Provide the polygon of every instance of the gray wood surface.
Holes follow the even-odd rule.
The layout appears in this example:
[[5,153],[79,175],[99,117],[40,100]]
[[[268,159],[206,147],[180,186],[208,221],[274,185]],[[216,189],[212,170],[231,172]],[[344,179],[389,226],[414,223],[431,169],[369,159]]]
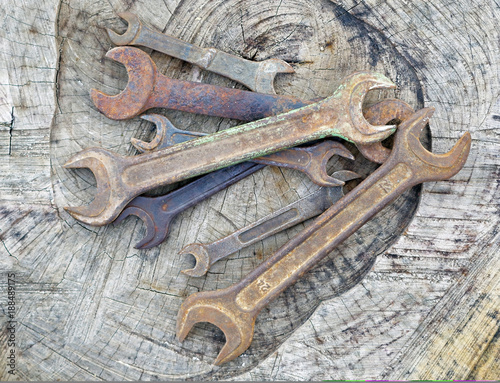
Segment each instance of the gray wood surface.
[[[497,25],[500,5],[494,1],[450,2],[365,1],[219,0],[124,2],[43,0],[0,4],[2,17],[0,61],[0,300],[2,314],[7,314],[8,273],[16,273],[16,374],[10,376],[6,358],[0,358],[1,380],[192,379],[280,380],[341,379],[500,379],[500,270],[498,220],[500,102],[499,98],[500,38]],[[194,292],[229,287],[303,228],[304,224],[264,241],[214,265],[207,277],[189,278],[179,272],[193,261],[177,254],[188,243],[213,241],[313,191],[318,187],[297,171],[268,167],[180,215],[173,224],[168,240],[155,249],[140,251],[132,247],[145,233],[142,222],[132,217],[121,224],[97,228],[80,224],[63,211],[63,206],[87,204],[95,193],[95,180],[88,170],[65,170],[60,166],[74,153],[86,147],[101,146],[125,155],[135,154],[129,143],[130,137],[150,138],[154,133],[151,124],[137,119],[121,122],[109,120],[98,112],[87,95],[91,87],[117,94],[128,82],[124,67],[103,57],[112,46],[103,28],[126,29],[116,12],[134,11],[148,26],[204,47],[214,47],[250,59],[281,58],[293,64],[296,74],[276,77],[276,93],[311,98],[330,95],[338,79],[358,69],[383,72],[397,83],[398,91],[371,93],[368,103],[387,97],[399,97],[417,109],[427,105],[437,108],[424,140],[436,152],[446,152],[464,131],[470,130],[474,141],[467,165],[453,180],[426,184],[403,195],[258,316],[253,344],[239,359],[217,368],[211,364],[224,342],[223,334],[212,325],[197,325],[183,344],[174,339],[177,310],[185,297]],[[154,52],[152,56],[162,73],[172,77],[240,88],[231,81]],[[177,127],[209,133],[232,126],[239,122],[161,110]],[[357,161],[333,160],[329,169],[347,168],[366,175],[375,168],[351,147]],[[0,350],[3,356],[9,350],[6,316],[1,316]]]

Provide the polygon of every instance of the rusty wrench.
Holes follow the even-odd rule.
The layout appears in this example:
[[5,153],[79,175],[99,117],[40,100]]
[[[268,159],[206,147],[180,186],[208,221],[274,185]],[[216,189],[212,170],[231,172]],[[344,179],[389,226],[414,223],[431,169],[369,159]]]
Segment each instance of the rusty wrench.
[[[180,213],[258,170],[264,166],[251,165],[245,163],[211,173],[176,190],[166,195],[155,197],[148,197],[140,196],[131,201],[114,222],[118,223],[131,215],[135,215],[143,221],[146,227],[146,236],[134,246],[140,249],[148,249],[158,245],[167,237],[172,220]],[[142,118],[154,122],[157,127],[157,134],[155,139],[146,145],[143,141],[136,140],[142,145],[135,145],[141,152],[159,149],[193,139],[203,134],[189,132],[175,128],[167,119],[143,114]],[[365,116],[370,123],[377,125],[394,119],[403,120],[413,111],[407,104],[399,100],[385,100],[372,106],[365,112]],[[298,202],[300,215],[304,217],[313,217],[328,207],[325,198],[333,203],[341,193],[339,187],[329,191],[323,190],[318,198],[312,196],[310,201]],[[198,265],[210,265],[223,256],[220,252],[216,255],[212,245],[199,245],[205,247],[205,251],[190,247],[190,251],[196,259],[195,269],[187,274],[194,276],[200,275],[202,267]],[[346,181],[357,177],[356,173],[345,171],[337,171],[331,177],[338,180]],[[277,216],[281,216],[281,212],[276,212],[250,226],[262,225],[266,218],[277,224],[283,229],[282,221],[273,218]],[[269,229],[268,233],[258,236],[260,240],[273,233],[275,228],[266,222],[265,227]],[[245,246],[251,245],[251,241],[238,241]],[[347,155],[341,151],[336,151],[338,155]],[[288,206],[290,210],[294,208],[295,203]],[[251,227],[247,227],[239,231],[248,231]],[[293,222],[302,222],[292,218]],[[232,237],[239,235],[233,232]],[[223,239],[219,241],[233,241]],[[229,247],[224,245],[225,250]],[[189,249],[185,248],[184,253]]]
[[313,224],[300,233],[239,282],[222,290],[195,293],[188,297],[180,307],[177,322],[177,335],[180,341],[184,340],[193,325],[199,322],[209,322],[219,327],[225,333],[226,341],[214,364],[220,364],[231,360],[243,353],[250,345],[253,337],[255,319],[260,311],[283,291],[292,284],[324,257],[397,197],[406,190],[422,182],[448,179],[457,173],[465,164],[471,145],[470,133],[466,132],[447,154],[434,154],[426,150],[420,143],[419,136],[433,112],[433,108],[426,108],[417,112],[399,126],[391,154],[386,162],[354,189],[315,220]]
[[[263,157],[254,158],[251,162],[294,169],[302,172],[308,176],[313,182],[320,186],[330,187],[335,186],[341,186],[345,183],[328,174],[326,169],[328,161],[334,155],[339,155],[350,159],[354,159],[351,153],[340,144],[332,141],[327,140],[307,147],[285,149],[279,152],[267,155]],[[142,153],[149,152],[166,148],[172,145],[172,136],[177,137],[179,143],[207,135],[202,133],[196,133],[191,135],[189,132],[180,130],[174,127],[172,123],[163,115],[152,114],[154,115],[144,115],[140,117],[154,123],[157,128],[158,136],[151,143],[145,143],[139,140],[131,139],[132,144]]]
[[258,62],[247,60],[213,48],[202,48],[185,42],[177,38],[154,31],[144,26],[135,14],[129,12],[117,13],[123,19],[128,22],[128,29],[124,34],[120,35],[107,28],[108,36],[115,45],[134,45],[147,47],[179,59],[183,60],[207,70],[224,76],[242,84],[254,91],[264,93],[274,94],[274,79],[277,73],[294,73],[293,68],[283,60],[273,58]]
[[362,113],[362,106],[365,95],[370,89],[385,88],[394,88],[394,84],[382,74],[363,72],[357,72],[345,78],[331,96],[317,103],[276,116],[238,126],[213,134],[150,153],[129,157],[124,157],[103,148],[91,148],[83,150],[70,158],[64,167],[69,168],[87,167],[94,173],[97,183],[97,192],[94,200],[90,205],[64,208],[75,218],[90,225],[99,226],[112,222],[126,205],[134,197],[154,188],[200,175],[225,167],[276,152],[296,145],[330,136],[337,136],[352,142],[367,144],[382,141],[395,131],[395,125],[373,126],[366,121]]
[[[320,214],[343,196],[342,187],[334,187],[332,188],[322,188],[311,194],[262,218],[261,219],[214,242],[206,244],[198,243],[189,244],[181,250],[180,254],[192,254],[195,260],[195,266],[191,269],[181,271],[190,276],[198,277],[204,275],[215,262],[231,254],[279,232]],[[365,117],[372,124],[378,125],[394,119],[403,121],[409,118],[413,111],[409,105],[399,100],[385,100],[371,106],[365,113]],[[343,171],[334,173],[336,177],[346,181],[359,177],[355,173]]]
[[[210,173],[168,194],[156,197],[150,197],[138,196],[129,203],[116,219],[117,224],[130,215],[135,215],[144,221],[146,228],[146,236],[134,246],[137,248],[146,249],[159,245],[167,237],[170,225],[173,219],[183,211],[210,197],[219,191],[229,186],[263,168],[264,164],[246,162]],[[323,142],[306,148],[292,148],[276,154],[286,157],[288,152],[292,161],[297,158],[310,156],[311,161],[304,161],[303,167],[307,172],[309,163],[325,163],[332,156],[336,154],[347,158],[354,159],[348,150],[339,143],[330,141]],[[344,181],[357,177],[357,174],[349,171],[337,171],[326,179],[330,186],[343,184]],[[326,172],[326,166],[322,166],[317,177],[322,177],[321,173]],[[298,157],[296,153],[301,153]]]
[[[131,47],[118,47],[109,51],[105,56],[123,64],[127,69],[129,80],[126,88],[118,95],[110,96],[95,89],[91,89],[91,97],[97,109],[109,118],[118,120],[132,118],[151,108],[158,107],[246,121],[253,121],[290,111],[313,103],[320,100],[308,101],[301,100],[294,97],[263,94],[235,89],[168,78],[158,72],[155,64],[149,55],[139,49]],[[383,163],[388,157],[389,151],[379,143],[368,145],[359,142],[358,148],[364,157],[374,162]]]
[[[110,96],[94,89],[91,90],[91,98],[98,109],[109,118],[119,120],[132,118],[151,108],[159,107],[215,116],[251,121],[274,115],[304,106],[313,102],[305,103],[301,100],[293,97],[259,93],[169,78],[158,72],[156,65],[148,54],[137,48],[125,46],[113,48],[106,53],[106,57],[121,63],[126,67],[129,77],[129,81],[126,88],[118,95]],[[288,106],[283,110],[283,102]],[[241,109],[236,109],[236,104]]]

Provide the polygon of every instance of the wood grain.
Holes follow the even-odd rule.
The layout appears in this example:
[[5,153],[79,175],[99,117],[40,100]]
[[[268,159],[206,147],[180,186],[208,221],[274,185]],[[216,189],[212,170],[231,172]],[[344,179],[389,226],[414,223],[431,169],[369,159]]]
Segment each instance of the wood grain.
[[[496,379],[500,376],[498,335],[500,299],[498,266],[499,92],[499,34],[494,21],[499,15],[499,5],[492,1],[457,2],[353,1],[227,1],[105,2],[43,0],[19,5],[3,4],[0,83],[0,271],[0,302],[6,302],[6,272],[15,272],[17,284],[18,356],[16,380],[163,379]],[[111,45],[102,27],[126,28],[115,13],[124,10],[135,12],[151,27],[205,47],[212,46],[249,59],[281,58],[292,63],[297,73],[276,77],[276,93],[309,98],[329,95],[338,79],[354,70],[375,70],[390,76],[399,86],[396,92],[373,93],[367,102],[386,97],[399,97],[415,107],[434,106],[437,110],[431,121],[432,151],[446,152],[466,129],[472,131],[473,149],[465,168],[450,181],[427,184],[408,193],[343,245],[258,317],[253,345],[241,358],[217,368],[211,364],[224,341],[222,333],[211,325],[198,325],[182,345],[174,337],[176,313],[183,299],[194,291],[219,289],[237,281],[305,226],[295,227],[216,264],[206,278],[189,278],[179,273],[192,261],[176,255],[186,243],[215,240],[315,190],[315,186],[299,172],[269,167],[180,215],[173,225],[169,239],[155,250],[139,251],[132,247],[145,233],[140,221],[132,218],[119,225],[95,228],[80,224],[65,213],[61,207],[89,203],[95,191],[95,179],[87,170],[67,171],[60,167],[72,153],[89,146],[102,146],[125,155],[135,154],[129,143],[130,137],[149,138],[153,134],[151,124],[137,120],[119,122],[108,120],[95,109],[87,95],[91,87],[117,94],[128,81],[124,67],[103,58]],[[240,85],[155,52],[152,56],[162,73],[174,77],[234,87]],[[179,128],[210,132],[233,126],[239,122],[161,110]],[[366,175],[374,166],[358,156],[354,163],[344,160],[332,161],[330,169],[348,168]],[[11,379],[4,357],[0,362],[1,379]],[[6,331],[0,332],[0,348],[7,350]]]

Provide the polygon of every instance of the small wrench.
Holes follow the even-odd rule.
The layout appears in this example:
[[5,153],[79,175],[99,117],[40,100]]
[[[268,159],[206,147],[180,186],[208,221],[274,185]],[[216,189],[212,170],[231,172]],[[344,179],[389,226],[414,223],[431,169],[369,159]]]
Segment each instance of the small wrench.
[[362,106],[365,95],[371,89],[396,87],[391,81],[381,74],[362,72],[357,72],[345,78],[331,96],[314,104],[272,117],[234,127],[226,130],[150,153],[129,157],[124,157],[103,148],[90,148],[77,153],[63,167],[68,168],[88,167],[94,173],[97,183],[97,192],[94,200],[90,205],[77,207],[64,207],[74,218],[90,225],[99,226],[112,222],[126,205],[135,197],[157,187],[204,174],[225,167],[269,154],[307,142],[331,136],[336,136],[355,143],[367,144],[382,141],[395,131],[395,125],[376,126],[370,125],[365,119],[362,113]]
[[274,94],[274,79],[277,73],[294,73],[294,69],[283,60],[274,58],[259,62],[251,61],[235,56],[213,48],[202,48],[185,42],[177,38],[154,31],[144,26],[135,14],[128,12],[124,12],[117,15],[128,22],[128,29],[124,34],[120,35],[107,28],[108,36],[115,45],[134,45],[147,47],[179,59],[183,60],[207,70],[224,76],[242,84],[256,92]]
[[[168,78],[158,73],[156,66],[149,55],[139,49],[131,47],[118,47],[109,51],[105,56],[123,64],[128,71],[129,79],[127,86],[120,94],[113,96],[107,95],[95,89],[91,89],[91,97],[97,109],[109,118],[119,120],[132,118],[151,108],[160,107],[188,112],[234,119],[245,121],[253,121],[272,116],[315,103],[321,99],[305,101],[293,97],[264,94]],[[371,145],[365,145],[359,142],[358,148],[365,158],[378,163],[383,163],[388,157],[389,151],[378,142]]]
[[448,179],[457,173],[465,164],[471,145],[470,133],[466,132],[447,154],[434,154],[426,150],[420,142],[419,135],[433,113],[433,108],[425,108],[417,112],[399,126],[392,151],[388,160],[360,184],[321,215],[307,228],[296,236],[239,282],[225,289],[192,294],[183,302],[178,313],[176,333],[179,340],[183,341],[193,326],[199,322],[209,322],[220,328],[225,334],[226,342],[215,361],[216,365],[230,361],[243,353],[250,345],[253,337],[255,320],[260,311],[288,287],[294,283],[311,268],[403,192],[422,182]]
[[[219,191],[229,186],[263,168],[266,165],[245,162],[231,167],[222,169],[204,176],[166,195],[155,197],[149,197],[139,196],[135,198],[128,204],[115,221],[117,224],[130,215],[135,215],[144,221],[146,228],[146,236],[134,246],[140,249],[147,249],[158,245],[167,237],[171,222],[178,214],[215,194]],[[335,154],[350,159],[354,159],[350,152],[339,143],[330,141],[323,142],[306,148],[293,148],[277,153],[286,158],[286,152],[290,155],[292,160],[298,153],[302,153],[301,157],[310,156],[312,161],[304,161],[303,167],[306,171],[311,167],[306,165],[313,163],[323,164],[319,176],[326,171],[326,161]],[[327,177],[330,185],[342,185],[344,181],[357,177],[355,173],[348,171],[338,171]]]
[[[243,228],[223,238],[208,244],[197,243],[189,244],[181,250],[180,254],[192,254],[195,259],[195,267],[181,271],[190,276],[198,277],[204,275],[215,262],[259,241],[279,232],[320,214],[343,196],[343,192],[341,186],[332,188],[322,188],[306,197],[278,210]],[[409,105],[399,100],[385,100],[371,106],[364,115],[371,124],[379,125],[394,119],[405,121],[414,112]],[[341,174],[335,173],[336,178],[342,177],[343,182],[359,177],[356,173],[346,171]]]

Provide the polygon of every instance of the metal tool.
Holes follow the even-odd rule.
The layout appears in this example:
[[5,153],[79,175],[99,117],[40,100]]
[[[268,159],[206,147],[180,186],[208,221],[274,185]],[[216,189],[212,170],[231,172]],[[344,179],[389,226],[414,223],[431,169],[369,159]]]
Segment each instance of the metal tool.
[[282,247],[277,252],[239,282],[222,290],[195,293],[188,297],[180,307],[177,322],[177,336],[180,341],[184,340],[191,329],[197,322],[209,322],[219,327],[225,333],[226,343],[215,361],[217,365],[234,359],[248,348],[253,337],[255,319],[260,311],[283,291],[292,284],[324,257],[391,202],[404,191],[422,182],[448,179],[459,171],[465,163],[470,149],[471,138],[469,133],[465,133],[449,153],[439,155],[429,152],[420,144],[419,135],[433,113],[433,108],[426,108],[417,112],[399,126],[391,154],[386,162],[360,184],[315,220],[313,224],[300,233]]
[[[215,262],[257,242],[261,241],[268,237],[318,215],[324,211],[343,196],[342,186],[328,188],[324,187],[309,195],[272,213],[249,225],[223,238],[209,244],[195,243],[189,244],[181,250],[180,254],[190,254],[194,256],[195,260],[195,268],[182,270],[187,275],[195,277],[203,276]],[[359,177],[356,173],[348,171],[337,172],[336,177],[346,181]]]
[[362,106],[365,95],[369,90],[379,88],[394,88],[394,84],[382,74],[358,72],[345,78],[331,96],[317,103],[276,116],[245,124],[213,134],[149,153],[130,157],[124,157],[103,148],[92,148],[86,149],[73,156],[63,167],[68,168],[88,167],[94,173],[97,183],[97,192],[94,200],[89,206],[71,207],[65,208],[73,217],[85,223],[96,226],[104,225],[114,220],[129,201],[135,197],[157,187],[201,175],[225,167],[276,152],[296,145],[330,136],[337,136],[355,143],[371,143],[383,140],[395,131],[395,126],[372,126],[365,119],[362,113]]
[[[155,197],[146,197],[140,196],[135,198],[128,204],[115,221],[117,224],[130,215],[135,215],[143,220],[146,226],[146,236],[134,246],[137,248],[146,249],[159,245],[167,237],[171,221],[181,212],[208,198],[223,189],[250,175],[264,167],[265,161],[260,164],[246,162],[208,174],[166,195]],[[347,171],[337,171],[326,179],[322,174],[326,172],[326,161],[334,155],[338,155],[350,159],[355,159],[348,150],[339,143],[330,141],[326,141],[306,148],[291,148],[277,154],[283,157],[291,157],[288,162],[309,156],[311,157],[304,161],[302,168],[306,171],[314,170],[311,178],[324,179],[331,185],[342,185],[346,180],[356,177],[355,173]],[[311,163],[323,164],[323,166],[310,166]],[[271,157],[275,155],[271,155],[262,158]],[[148,119],[153,120],[149,115]]]
[[[326,140],[326,141],[306,147],[286,149],[277,153],[270,154],[263,157],[254,158],[251,162],[294,169],[302,172],[308,176],[313,182],[320,186],[330,187],[337,186],[341,186],[345,183],[333,176],[328,175],[326,168],[329,159],[335,155],[339,155],[351,159],[355,159],[348,150],[338,143]],[[172,133],[165,133],[173,128],[178,132],[182,132],[175,128],[165,116],[154,114],[152,115],[143,115],[142,118],[155,123],[163,138],[159,141],[157,146],[149,144],[152,149],[144,149],[143,141],[135,140],[131,140],[133,145],[141,152],[151,152],[169,147],[168,143],[173,139],[167,139],[167,134],[171,137]],[[181,142],[185,142],[191,139],[207,135],[198,133],[190,137],[188,132],[178,136]]]
[[[110,96],[94,89],[91,90],[91,98],[98,109],[109,118],[119,120],[132,118],[151,108],[159,107],[221,117],[252,121],[274,115],[310,104],[294,97],[266,94],[170,78],[158,72],[156,65],[148,54],[137,48],[126,46],[114,48],[106,53],[106,57],[122,63],[128,71],[129,81],[125,89],[118,95]],[[286,104],[285,108],[280,104]]]
[[[173,145],[191,140],[200,137],[206,136],[206,133],[196,132],[178,129],[165,116],[154,114],[142,115],[141,118],[152,122],[156,125],[156,133],[154,138],[148,142],[135,138],[131,138],[131,143],[139,152],[144,153],[165,148]],[[387,159],[390,153],[389,149],[383,146],[379,141],[375,143],[357,146],[361,154],[370,161],[381,164]],[[395,116],[392,118],[397,119],[401,110],[396,108],[400,100],[392,99],[387,100],[392,102],[386,105],[384,110],[378,111],[386,116]],[[314,182],[321,186],[334,186],[314,181],[310,174],[309,175]],[[367,112],[365,112],[365,117],[368,120]],[[278,163],[276,166],[283,166]],[[303,171],[301,168],[297,170]]]
[[[106,56],[125,65],[129,76],[129,81],[125,89],[118,95],[110,96],[94,89],[91,90],[91,97],[97,109],[109,118],[118,120],[132,118],[153,107],[160,107],[213,116],[236,119],[244,121],[253,121],[283,113],[315,103],[321,99],[306,101],[298,99],[294,97],[270,95],[211,85],[172,79],[158,73],[156,66],[149,55],[139,49],[131,47],[117,47],[108,52]],[[358,148],[364,157],[381,164],[389,155],[389,151],[379,143],[375,143],[369,146],[359,143]],[[139,140],[134,140],[135,145],[139,145]],[[147,143],[142,144],[147,148]]]
[[134,45],[147,47],[185,61],[212,72],[222,75],[242,84],[254,91],[264,93],[274,94],[274,79],[277,73],[294,73],[294,69],[289,64],[282,60],[273,58],[259,62],[251,61],[224,52],[213,48],[202,48],[185,42],[177,38],[154,31],[144,26],[135,14],[129,12],[117,13],[123,19],[128,22],[128,29],[124,34],[120,35],[107,28],[108,36],[115,45]]
[[[343,196],[343,192],[341,186],[332,188],[322,188],[306,197],[278,210],[243,228],[238,230],[223,238],[208,244],[197,243],[189,244],[181,250],[180,254],[191,254],[196,259],[194,268],[181,271],[190,276],[198,277],[204,275],[215,262],[270,236],[320,214]],[[413,111],[409,105],[399,100],[385,100],[371,106],[365,113],[366,120],[373,124],[383,124],[391,120],[398,120],[403,121],[409,118]],[[355,172],[343,171],[334,173],[336,178],[346,181],[359,177]]]

